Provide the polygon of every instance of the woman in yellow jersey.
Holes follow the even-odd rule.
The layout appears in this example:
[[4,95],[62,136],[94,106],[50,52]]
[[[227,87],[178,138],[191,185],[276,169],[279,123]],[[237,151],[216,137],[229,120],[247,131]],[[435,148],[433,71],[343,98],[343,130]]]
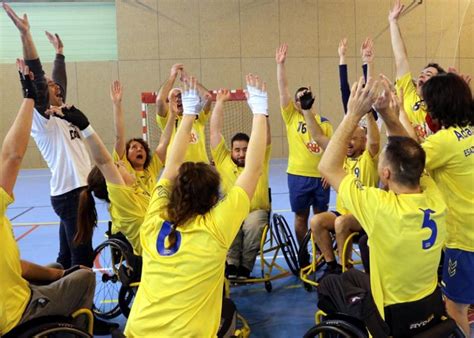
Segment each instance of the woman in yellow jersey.
[[[134,159],[130,162],[122,161],[115,163],[113,158],[108,152],[99,137],[87,138],[90,151],[97,165],[89,173],[87,180],[88,185],[86,189],[81,192],[79,204],[77,230],[74,241],[79,244],[92,238],[93,229],[97,224],[97,213],[93,196],[110,203],[109,209],[112,221],[112,233],[122,233],[128,240],[132,246],[135,255],[140,256],[141,252],[139,237],[139,229],[143,221],[150,199],[151,191],[148,190],[145,180],[137,176],[137,171],[132,170],[132,163],[139,162],[142,166],[147,162],[148,154],[144,160],[139,155],[144,155],[142,151],[128,151]],[[165,158],[173,126],[170,122],[161,136],[154,158]],[[122,94],[120,83],[116,80],[111,86],[111,96],[120,102]],[[153,159],[154,164],[147,167],[153,167],[156,174],[162,166],[161,161]],[[156,181],[155,172],[148,172],[146,182]],[[120,110],[118,103],[114,110]],[[75,120],[69,122],[76,124]],[[116,127],[122,123],[116,123]]]
[[426,169],[430,172],[442,193],[448,208],[446,223],[448,232],[446,246],[442,280],[443,292],[446,297],[446,306],[449,313],[469,336],[468,310],[469,304],[474,304],[474,153],[474,107],[471,89],[464,79],[454,73],[448,73],[432,77],[423,87],[423,95],[429,116],[443,127],[437,133],[429,136],[422,145],[426,153]]
[[218,331],[222,304],[225,261],[227,252],[243,221],[249,212],[250,200],[253,196],[259,177],[262,172],[266,140],[267,93],[264,86],[256,76],[247,75],[248,104],[254,114],[252,131],[246,157],[246,166],[224,199],[219,199],[220,177],[213,167],[204,163],[183,162],[193,122],[199,112],[199,97],[196,90],[196,79],[190,78],[182,95],[183,109],[183,118],[169,152],[167,164],[153,194],[140,235],[143,252],[143,267],[141,284],[134,302],[125,332],[128,337],[160,336],[165,337],[215,337]]

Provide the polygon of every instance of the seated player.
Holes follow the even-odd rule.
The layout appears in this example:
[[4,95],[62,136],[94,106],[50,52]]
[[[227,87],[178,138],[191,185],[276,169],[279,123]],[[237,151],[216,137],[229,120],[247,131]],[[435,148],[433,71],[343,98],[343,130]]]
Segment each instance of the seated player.
[[18,60],[17,64],[19,68],[23,91],[24,99],[14,122],[7,134],[2,145],[0,157],[0,235],[2,242],[0,261],[0,288],[2,292],[0,299],[0,335],[3,336],[17,326],[37,317],[56,315],[67,316],[81,308],[91,308],[95,285],[95,278],[93,273],[90,269],[80,266],[74,266],[66,270],[45,267],[21,260],[18,246],[14,238],[12,226],[6,215],[7,208],[13,201],[13,190],[28,143],[31,130],[35,101],[37,97],[36,88],[32,82],[30,73],[23,60]]
[[[155,175],[148,166],[144,173],[146,177],[137,177],[137,170],[130,170],[131,164],[126,165],[122,160],[116,164],[95,132],[88,132],[89,123],[86,116],[77,109],[63,110],[59,108],[53,108],[52,111],[56,116],[64,119],[81,129],[96,165],[89,174],[87,180],[88,184],[87,189],[81,192],[79,204],[77,230],[75,242],[80,243],[85,242],[91,239],[94,228],[97,224],[97,213],[93,193],[96,198],[110,202],[109,209],[112,221],[112,234],[122,233],[130,243],[136,256],[140,256],[142,251],[139,236],[140,227],[143,222],[151,196],[151,191],[147,191],[150,181],[156,181]],[[155,151],[153,169],[157,172],[162,168],[160,158],[165,159],[168,145],[173,126],[172,120],[170,120],[161,136],[160,141]],[[111,87],[111,97],[123,96],[120,85],[116,80]],[[136,151],[128,151],[133,153],[134,160],[129,163],[139,162],[144,165],[143,159],[138,159]],[[141,150],[138,153],[147,157]],[[124,124],[118,122],[119,126]],[[120,109],[115,106],[115,110]],[[125,133],[121,130],[120,134]]]
[[440,126],[427,115],[426,108],[424,102],[422,89],[424,85],[430,78],[440,74],[444,74],[445,70],[436,63],[430,63],[426,65],[419,75],[417,79],[413,82],[413,76],[411,72],[406,47],[400,29],[398,21],[399,17],[403,13],[404,5],[402,5],[400,0],[396,0],[390,12],[388,17],[392,47],[396,68],[396,84],[397,88],[402,89],[404,107],[409,120],[415,130],[418,140],[423,141],[428,136],[438,131]]
[[[370,243],[370,277],[356,269],[352,269],[341,276],[331,275],[323,279],[318,290],[321,298],[328,297],[340,311],[359,303],[365,306],[361,317],[374,337],[385,337],[399,330],[407,330],[396,311],[402,306],[407,306],[406,320],[410,321],[414,315],[421,311],[420,304],[424,305],[437,319],[444,310],[440,295],[437,291],[437,270],[446,234],[445,222],[447,209],[440,192],[431,178],[423,174],[425,163],[425,152],[412,138],[396,136],[398,131],[392,128],[394,120],[401,126],[393,106],[393,95],[386,80],[380,81],[384,92],[377,98],[376,82],[369,80],[365,86],[362,78],[352,88],[348,106],[348,112],[334,134],[320,163],[319,168],[331,185],[338,193],[344,205],[357,219],[368,235]],[[376,108],[386,124],[389,138],[379,158],[378,170],[381,182],[387,190],[371,187],[365,187],[356,177],[347,174],[344,168],[344,154],[349,140],[362,116],[369,112],[377,99]],[[381,320],[386,318],[388,326]],[[357,294],[351,293],[357,289]],[[427,326],[436,323],[432,321]]]
[[186,336],[205,337],[215,337],[218,330],[222,304],[225,260],[227,252],[249,211],[251,200],[262,172],[266,138],[267,93],[264,86],[251,75],[247,77],[249,95],[248,102],[254,114],[252,131],[247,152],[245,168],[225,197],[219,200],[220,177],[214,167],[204,163],[183,162],[193,123],[200,110],[195,78],[190,77],[182,93],[183,117],[169,152],[165,168],[153,194],[140,235],[143,249],[143,269],[141,282],[125,330],[127,336],[150,336],[154,335],[180,337]]
[[[122,100],[123,92],[122,87],[119,81],[114,81],[111,86],[110,95],[113,104],[115,135],[115,139],[114,150],[112,155],[115,162],[121,161],[129,172],[135,177],[135,184],[140,185],[142,190],[150,195],[156,184],[157,178],[162,168],[165,161],[166,149],[162,149],[164,144],[160,143],[154,152],[150,152],[148,143],[141,138],[133,138],[127,141],[125,137],[125,125],[124,116],[122,108]],[[114,228],[115,224],[113,224],[113,233],[118,232]],[[165,143],[168,145],[169,141]]]
[[[347,238],[351,232],[360,231],[362,228],[358,221],[344,206],[338,194],[336,201],[336,212],[326,212],[314,215],[310,221],[313,237],[326,261],[327,265],[326,273],[338,273],[342,272],[342,268],[336,261],[332,245],[332,239],[329,231],[335,231],[336,235],[336,239],[340,262],[343,262],[342,249]],[[344,169],[346,173],[352,175],[362,182],[365,186],[372,187],[377,187],[378,182],[377,161],[380,144],[380,134],[372,113],[365,116],[368,122],[367,131],[359,125],[354,131],[347,147],[346,156],[344,160]],[[350,250],[348,250],[348,257],[349,259]]]
[[[181,121],[183,112],[183,107],[181,93],[181,88],[173,88],[175,82],[179,75],[181,81],[187,80],[187,75],[182,64],[174,64],[171,69],[170,76],[161,87],[157,95],[156,103],[157,115],[156,117],[158,126],[163,131],[168,120],[174,116],[176,122],[173,131],[171,141],[173,141],[177,128]],[[199,108],[202,112],[196,118],[193,124],[190,143],[186,154],[185,161],[200,162],[209,163],[206,147],[206,142],[205,127],[210,115],[211,100],[211,96],[209,92],[202,84],[198,83],[197,88],[201,99]]]
[[[268,224],[270,207],[269,194],[269,164],[271,153],[271,138],[269,121],[267,118],[267,145],[265,153],[263,174],[259,179],[255,193],[251,201],[250,213],[244,221],[227,255],[227,263],[226,274],[228,278],[239,278],[244,279],[249,278],[250,274],[253,269],[260,244],[264,226]],[[221,178],[221,185],[225,194],[233,187],[237,179],[244,170],[249,139],[248,135],[239,132],[233,136],[231,142],[231,151],[227,148],[224,137],[221,133],[224,119],[223,115],[224,102],[230,99],[230,92],[222,88],[217,94],[216,103],[212,113],[210,124],[210,138],[211,152],[215,166]]]

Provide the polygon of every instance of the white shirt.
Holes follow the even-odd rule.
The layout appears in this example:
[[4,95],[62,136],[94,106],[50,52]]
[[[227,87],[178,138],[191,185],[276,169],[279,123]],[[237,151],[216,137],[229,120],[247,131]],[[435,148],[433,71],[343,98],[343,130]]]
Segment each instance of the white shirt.
[[87,185],[87,177],[91,169],[91,162],[89,154],[83,141],[79,129],[62,119],[53,116],[48,119],[44,117],[35,109],[33,116],[31,135],[34,139],[38,147],[52,174],[50,184],[51,196],[57,196]]

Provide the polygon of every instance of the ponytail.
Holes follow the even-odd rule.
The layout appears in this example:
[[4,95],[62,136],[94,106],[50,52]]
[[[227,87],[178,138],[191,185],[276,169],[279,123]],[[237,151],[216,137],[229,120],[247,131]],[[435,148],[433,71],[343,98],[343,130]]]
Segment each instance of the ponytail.
[[95,201],[89,186],[89,187],[81,192],[79,198],[79,203],[77,219],[77,226],[76,233],[74,239],[74,244],[77,245],[88,242],[91,240],[93,232],[93,228],[97,226],[97,211],[95,205]]
[[76,232],[74,239],[74,244],[77,245],[91,241],[94,229],[97,225],[98,220],[93,193],[96,197],[109,203],[110,203],[105,179],[98,167],[94,166],[89,174],[87,178],[88,187],[81,192],[79,198],[79,203],[77,219]]

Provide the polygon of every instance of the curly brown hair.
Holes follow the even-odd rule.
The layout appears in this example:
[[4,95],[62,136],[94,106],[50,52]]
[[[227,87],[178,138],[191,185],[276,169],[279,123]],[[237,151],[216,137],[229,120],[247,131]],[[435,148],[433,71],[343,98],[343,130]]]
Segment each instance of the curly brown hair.
[[178,176],[176,177],[167,208],[169,219],[173,225],[171,233],[168,236],[168,247],[172,247],[175,243],[176,239],[176,228],[182,225],[192,218],[198,215],[205,215],[217,203],[219,199],[220,177],[214,167],[202,162],[197,163],[189,162],[184,162],[179,169]]
[[140,143],[143,147],[146,153],[146,157],[145,162],[143,168],[146,169],[149,165],[151,161],[151,151],[149,146],[147,142],[141,138],[133,138],[129,140],[128,140],[126,144],[126,155],[128,160],[128,152],[130,148],[132,142],[135,142],[133,141]]

